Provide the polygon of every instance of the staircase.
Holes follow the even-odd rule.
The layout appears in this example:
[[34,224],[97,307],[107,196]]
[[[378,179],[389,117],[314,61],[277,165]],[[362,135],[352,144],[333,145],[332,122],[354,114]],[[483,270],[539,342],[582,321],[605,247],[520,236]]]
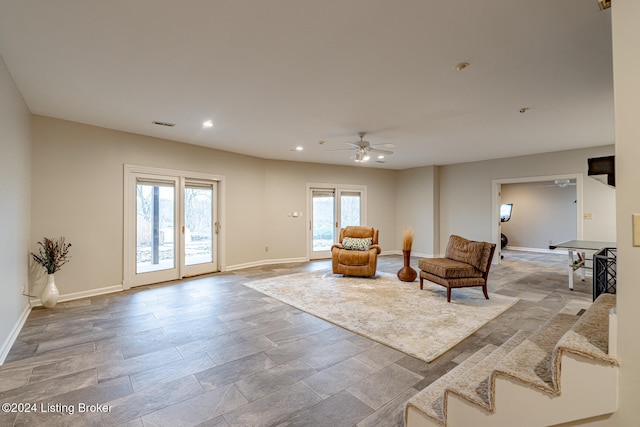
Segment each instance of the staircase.
[[405,426],[410,427],[441,427],[550,426],[570,421],[589,418],[615,412],[617,408],[618,366],[614,348],[610,350],[609,337],[615,342],[615,314],[611,314],[615,301],[615,295],[603,293],[581,317],[559,313],[529,336],[520,330],[500,347],[487,345],[409,400],[405,409]]

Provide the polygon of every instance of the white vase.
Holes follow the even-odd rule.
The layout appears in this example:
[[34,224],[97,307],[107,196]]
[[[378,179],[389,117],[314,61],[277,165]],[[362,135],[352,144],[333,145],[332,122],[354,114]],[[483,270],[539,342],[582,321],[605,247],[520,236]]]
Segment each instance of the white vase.
[[57,303],[59,298],[59,291],[55,284],[54,274],[48,274],[46,287],[45,286],[41,295],[41,301],[42,305],[46,308],[50,308],[54,307]]

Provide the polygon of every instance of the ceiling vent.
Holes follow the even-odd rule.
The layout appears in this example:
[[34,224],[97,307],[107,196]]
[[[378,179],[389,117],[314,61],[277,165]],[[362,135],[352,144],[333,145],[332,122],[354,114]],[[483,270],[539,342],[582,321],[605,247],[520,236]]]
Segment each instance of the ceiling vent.
[[588,176],[591,176],[600,181],[613,187],[615,187],[615,156],[608,156],[606,157],[601,157],[588,159]]
[[175,125],[175,123],[163,122],[157,121],[153,121],[151,122],[155,125],[167,127],[174,127]]

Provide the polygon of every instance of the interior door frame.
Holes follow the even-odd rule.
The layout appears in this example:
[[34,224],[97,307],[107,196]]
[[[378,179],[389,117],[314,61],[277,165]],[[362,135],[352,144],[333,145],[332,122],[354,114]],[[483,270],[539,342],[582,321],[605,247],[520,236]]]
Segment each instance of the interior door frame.
[[562,174],[541,176],[510,178],[496,179],[492,180],[492,231],[493,241],[496,245],[496,253],[493,259],[493,264],[501,264],[501,229],[500,216],[501,194],[501,186],[504,184],[529,183],[536,182],[544,182],[565,179],[576,179],[576,205],[577,227],[576,233],[578,241],[583,238],[584,225],[583,220],[583,173],[572,173],[570,174]]
[[361,193],[361,225],[367,225],[367,185],[351,184],[319,183],[307,183],[306,188],[306,202],[309,222],[306,227],[306,256],[307,260],[320,259],[325,259],[330,257],[330,252],[328,255],[324,253],[320,254],[322,256],[313,256],[312,245],[313,238],[312,233],[313,210],[312,201],[312,190],[324,190],[333,191],[335,200],[334,209],[334,217],[337,225],[335,225],[334,243],[339,237],[339,231],[341,226],[340,221],[340,194],[344,191],[356,191]]
[[[154,283],[151,275],[144,277],[136,273],[135,253],[136,217],[135,213],[136,201],[136,194],[129,189],[137,182],[137,176],[143,175],[151,179],[157,178],[160,182],[167,177],[173,177],[177,179],[179,184],[175,190],[177,196],[182,197],[180,193],[183,189],[185,181],[217,181],[217,199],[218,221],[217,248],[217,261],[218,271],[225,271],[226,267],[225,252],[226,242],[225,229],[225,177],[221,175],[136,165],[124,164],[123,169],[123,273],[122,287],[125,291],[131,287]],[[181,241],[176,250],[176,261],[178,273],[176,279],[182,277],[181,265],[184,264],[182,250],[182,233],[177,233],[180,224],[177,224],[175,238]],[[176,221],[183,222],[180,203],[176,198],[176,206],[177,212]]]

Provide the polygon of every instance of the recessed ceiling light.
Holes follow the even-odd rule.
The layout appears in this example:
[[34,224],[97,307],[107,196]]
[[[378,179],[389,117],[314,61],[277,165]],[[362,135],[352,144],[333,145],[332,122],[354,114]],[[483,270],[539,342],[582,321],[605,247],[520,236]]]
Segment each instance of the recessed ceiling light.
[[212,120],[206,120],[208,121],[204,121],[202,125],[203,128],[210,128],[214,126]]
[[304,148],[302,146],[298,146],[294,149],[297,151],[303,151]]
[[377,158],[379,159],[383,159],[386,157],[383,155],[378,155]]

